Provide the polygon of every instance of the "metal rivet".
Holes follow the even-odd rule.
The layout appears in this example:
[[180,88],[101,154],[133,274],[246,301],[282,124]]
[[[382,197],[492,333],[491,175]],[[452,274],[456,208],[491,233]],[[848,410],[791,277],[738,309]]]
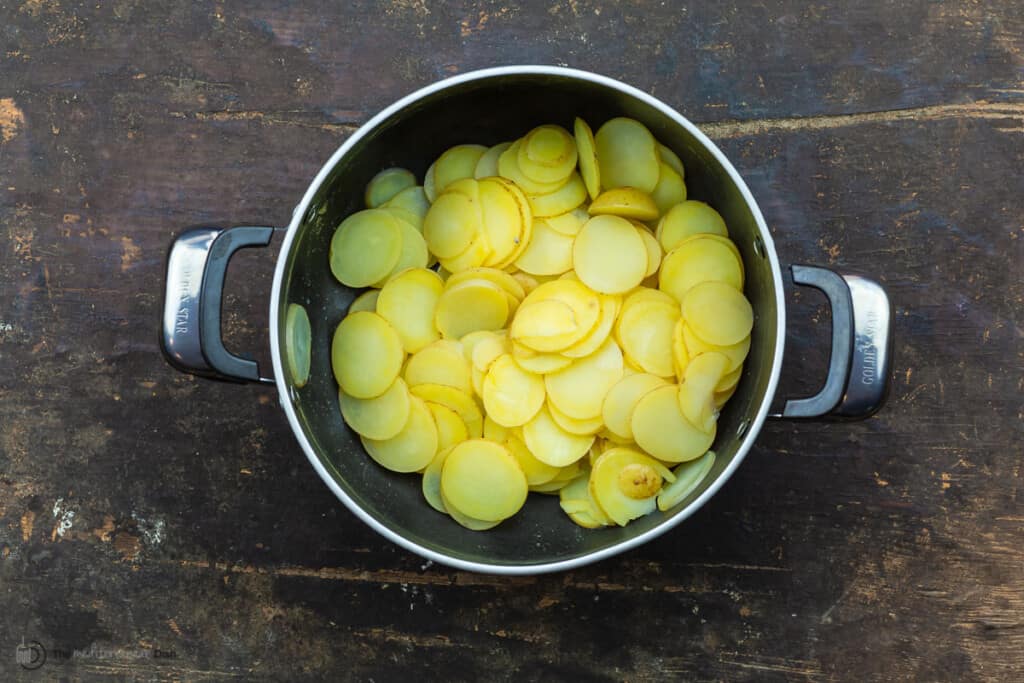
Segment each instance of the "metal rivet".
[[765,245],[760,235],[756,235],[753,241],[753,247],[755,254],[762,258],[766,257],[767,253]]
[[750,425],[750,420],[745,418],[740,424],[737,430],[737,437],[742,438],[746,433]]

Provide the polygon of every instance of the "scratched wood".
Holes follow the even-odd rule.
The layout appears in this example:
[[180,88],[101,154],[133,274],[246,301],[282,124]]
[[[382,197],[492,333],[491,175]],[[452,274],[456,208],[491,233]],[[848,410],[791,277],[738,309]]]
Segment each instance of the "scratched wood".
[[[1016,1],[836,2],[439,3],[417,0],[333,4],[32,0],[0,4],[0,617],[0,680],[506,680],[1020,680],[1024,667],[1024,513],[1021,472],[1024,365],[1020,312],[1024,306],[1024,5]],[[893,396],[878,416],[858,424],[769,422],[744,466],[712,501],[680,529],[627,555],[569,573],[529,578],[482,577],[433,565],[385,543],[334,500],[299,453],[272,391],[198,381],[167,368],[156,346],[164,253],[171,237],[188,224],[283,224],[318,166],[361,121],[415,87],[472,68],[515,62],[569,64],[619,77],[668,101],[706,128],[738,166],[764,210],[784,262],[822,263],[875,276],[887,286],[897,313]],[[235,347],[262,351],[271,257],[245,253],[232,267],[227,331]],[[794,292],[783,393],[813,389],[825,366],[822,302]],[[14,659],[22,638],[51,651],[44,668],[27,672]],[[139,659],[156,648],[175,657]],[[58,661],[76,649],[93,656]]]

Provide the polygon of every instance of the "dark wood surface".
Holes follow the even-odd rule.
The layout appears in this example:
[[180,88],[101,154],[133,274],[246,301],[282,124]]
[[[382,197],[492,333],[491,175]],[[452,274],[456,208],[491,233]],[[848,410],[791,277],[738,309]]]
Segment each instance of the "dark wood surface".
[[[1024,676],[1024,487],[1022,479],[1024,238],[1024,5],[1017,1],[801,2],[474,3],[407,0],[345,3],[0,1],[0,680],[475,680],[1020,681]],[[872,275],[884,283],[894,302],[896,343],[892,397],[877,417],[855,424],[769,422],[739,472],[708,505],[679,529],[633,552],[577,571],[525,579],[475,575],[432,565],[385,542],[340,505],[306,464],[271,390],[217,384],[178,374],[165,364],[156,345],[165,249],[187,224],[283,224],[319,166],[358,124],[406,92],[454,73],[507,62],[565,64],[606,73],[653,93],[701,124],[734,161],[762,206],[783,262],[819,263]],[[263,350],[272,253],[243,254],[232,267],[227,328],[236,347]],[[814,388],[826,364],[821,301],[793,295],[783,394]],[[14,659],[22,638],[51,651],[44,668],[25,672]],[[59,663],[59,651],[90,650],[93,656]],[[155,648],[175,657],[138,660],[132,653]]]

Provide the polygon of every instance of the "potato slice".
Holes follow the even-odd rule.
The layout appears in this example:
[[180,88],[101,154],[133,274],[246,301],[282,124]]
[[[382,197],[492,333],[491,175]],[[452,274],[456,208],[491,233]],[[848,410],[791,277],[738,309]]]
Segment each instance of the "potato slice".
[[441,195],[453,182],[463,179],[472,179],[477,163],[487,150],[485,146],[473,144],[462,144],[453,147],[445,151],[436,161],[434,167],[434,175],[435,191]]
[[552,466],[537,459],[530,451],[522,440],[516,436],[510,434],[504,441],[500,442],[505,444],[509,451],[517,460],[526,477],[529,486],[536,486],[548,483],[555,479],[561,472],[561,468]]
[[647,268],[645,272],[645,277],[650,277],[656,275],[662,263],[663,253],[659,241],[645,228],[637,224],[637,230],[644,242],[644,245],[647,252]]
[[436,161],[426,168],[427,169],[424,175],[424,181],[423,183],[424,193],[429,203],[433,203],[439,194],[435,183],[435,173]]
[[711,445],[715,436],[714,426],[710,433],[703,432],[685,419],[680,410],[678,402],[678,385],[669,385],[654,389],[641,398],[634,411],[631,424],[636,443],[645,451],[662,462],[676,463],[695,459],[704,453]]
[[599,350],[587,357],[576,360],[573,364],[563,370],[545,375],[545,384],[550,402],[566,415],[579,420],[588,420],[600,416],[602,404],[608,392],[623,376],[623,363],[622,352],[614,340],[609,338]]
[[577,148],[579,170],[589,195],[592,200],[596,198],[600,192],[601,182],[599,166],[596,151],[596,143],[590,126],[581,118],[577,117],[574,122],[574,136]]
[[532,227],[532,233],[529,244],[515,261],[515,266],[526,273],[534,275],[559,275],[573,268],[573,238],[564,235],[553,230],[542,219],[536,219]]
[[[649,456],[632,449],[617,446],[605,452],[595,461],[589,482],[589,492],[599,508],[616,524],[624,526],[633,520],[653,512],[656,507],[656,496],[660,488],[661,478],[655,468],[656,462]],[[650,496],[636,497],[640,491],[648,492],[654,489]],[[629,475],[624,483],[622,475],[624,471]],[[634,480],[639,480],[639,484],[633,484]]]
[[695,200],[686,200],[670,208],[660,221],[658,225],[656,234],[666,252],[672,251],[685,239],[698,234],[717,234],[728,238],[728,233],[725,222],[721,215],[706,203]]
[[435,323],[442,336],[449,339],[459,339],[471,332],[479,330],[495,330],[503,328],[508,318],[508,301],[503,290],[493,283],[480,279],[463,282],[446,288],[440,297],[436,308]]
[[546,395],[543,378],[539,375],[523,370],[513,359],[511,355],[505,354],[496,359],[490,366],[483,381],[482,396],[486,412],[496,423],[509,428],[520,426],[532,419],[543,404]]
[[681,315],[679,305],[671,306],[650,302],[643,302],[630,307],[621,314],[616,325],[616,337],[623,351],[637,367],[648,373],[663,377],[670,377],[674,375],[672,348],[673,340],[673,331]]
[[513,340],[512,345],[512,355],[516,363],[526,371],[542,375],[561,370],[572,363],[572,359],[561,354],[537,352]]
[[372,398],[381,394],[389,388],[400,372],[405,356],[399,335],[385,319],[375,313],[357,312],[343,319],[333,335],[331,352],[333,373],[340,387],[348,394],[356,398]]
[[[596,503],[589,492],[589,484],[590,476],[588,472],[578,476],[561,488],[559,492],[560,505],[574,522],[587,528],[596,528],[609,525],[613,522],[608,518]],[[579,511],[571,512],[566,507],[573,507]]]
[[519,302],[527,295],[521,283],[507,272],[489,267],[479,267],[468,269],[451,275],[446,285],[448,288],[469,280],[480,279],[488,281],[500,287]]
[[472,364],[472,355],[477,344],[494,336],[507,336],[507,331],[503,330],[496,331],[484,330],[479,330],[466,335],[459,340],[462,347],[463,354],[468,363]]
[[543,125],[533,129],[522,138],[517,154],[517,162],[523,173],[533,181],[544,183],[561,181],[574,170],[577,160],[577,151],[574,139],[567,131],[559,126]]
[[[424,470],[421,485],[422,492],[429,505],[436,510],[444,514],[448,514],[441,493],[441,476],[445,460],[455,445],[444,448],[439,448],[438,452]],[[428,404],[431,408],[440,407],[433,404]]]
[[581,229],[590,216],[585,206],[581,205],[568,212],[553,216],[546,217],[544,220],[547,226],[559,233],[571,237],[575,237]]
[[468,430],[465,424],[455,411],[445,406],[428,402],[427,405],[435,422],[438,432],[438,452],[449,448],[468,439]]
[[473,177],[477,179],[481,179],[496,176],[498,175],[498,160],[501,154],[505,152],[512,144],[512,142],[503,142],[488,148],[480,158],[475,166]]
[[526,501],[528,490],[527,479],[517,460],[504,445],[481,439],[472,439],[457,445],[448,455],[442,469],[441,488],[445,501],[460,512],[473,518],[484,521],[501,521],[515,514]]
[[583,339],[598,323],[601,312],[601,297],[580,282],[570,279],[561,279],[545,283],[539,286],[525,298],[511,325],[510,334],[512,339],[536,351],[549,352],[560,351]]
[[659,290],[647,287],[639,287],[631,292],[624,298],[619,315],[620,317],[626,313],[631,307],[644,303],[651,303],[665,305],[671,307],[677,307],[679,304],[673,297]]
[[372,288],[365,291],[354,299],[349,306],[346,314],[349,314],[361,311],[376,312],[376,307],[380,291],[379,289]]
[[716,395],[734,389],[738,383],[742,375],[743,367],[742,363],[731,372],[727,372],[721,379],[714,389]]
[[513,143],[511,147],[504,151],[499,157],[498,167],[500,176],[511,180],[525,192],[531,194],[547,194],[557,191],[568,181],[569,176],[554,182],[541,182],[533,180],[523,172],[518,161],[518,155],[522,142],[520,140]]
[[474,531],[485,531],[495,527],[504,520],[492,521],[479,520],[462,513],[445,498],[442,488],[441,495],[441,499],[447,513],[452,519],[465,528]]
[[687,324],[699,338],[709,343],[721,346],[729,346],[737,344],[750,334],[753,323],[753,312],[750,304],[743,294],[731,286],[721,282],[703,282],[688,290],[682,303],[683,316]]
[[487,178],[479,182],[479,193],[482,216],[482,229],[491,252],[484,265],[493,266],[507,260],[516,250],[524,231],[523,218],[517,198],[507,186],[498,178]]
[[497,424],[490,416],[485,416],[483,426],[483,438],[500,443],[504,443],[516,434],[517,430],[507,428]]
[[385,468],[397,472],[413,472],[423,469],[431,462],[438,450],[438,431],[432,416],[425,402],[415,397],[411,397],[409,415],[406,423],[396,436],[385,440],[376,440],[361,436],[362,444],[372,459]]
[[[692,358],[702,353],[709,352],[721,353],[729,359],[729,364],[725,372],[730,373],[740,369],[750,349],[751,340],[749,335],[739,342],[728,346],[720,346],[708,343],[699,338],[684,321],[682,331],[682,336],[688,356]],[[724,391],[727,387],[723,386],[716,391]]]
[[307,312],[301,304],[291,303],[287,307],[285,319],[284,356],[289,375],[295,387],[302,388],[307,382],[309,377],[311,361],[311,327]]
[[440,259],[450,259],[464,253],[473,246],[482,227],[482,217],[479,204],[473,202],[470,197],[458,192],[449,192],[441,195],[433,202],[424,219],[423,228],[423,236],[430,251]]
[[622,303],[622,297],[618,296],[601,294],[599,298],[600,302],[600,311],[598,320],[594,327],[579,341],[561,351],[562,355],[571,359],[582,358],[590,355],[599,349],[604,344],[612,330]]
[[400,222],[388,212],[380,209],[368,209],[355,213],[343,220],[333,235],[329,250],[329,260],[332,273],[339,281],[350,287],[365,287],[381,280],[391,273],[398,261],[402,251],[403,230]]
[[738,384],[730,388],[721,392],[716,392],[714,396],[715,407],[721,410],[736,392]]
[[649,221],[656,220],[660,213],[650,194],[632,187],[618,187],[607,190],[598,196],[588,207],[589,214],[593,216],[604,215],[612,215],[642,221]]
[[668,293],[681,303],[689,290],[694,286],[703,282],[724,282],[739,291],[743,290],[743,274],[741,264],[729,248],[717,241],[706,239],[697,239],[688,241],[667,254],[663,262],[659,278],[659,289]]
[[691,359],[686,369],[683,383],[679,386],[678,399],[680,411],[687,420],[702,431],[707,432],[713,428],[717,417],[713,396],[717,385],[725,375],[729,361],[727,357],[719,353],[710,352],[699,355]]
[[634,187],[650,194],[655,188],[659,178],[660,164],[656,141],[648,129],[642,124],[634,119],[619,117],[610,120],[601,126],[595,137],[596,150],[602,187],[608,189],[619,187]]
[[433,384],[422,384],[414,386],[409,389],[411,395],[425,401],[442,405],[456,412],[465,424],[470,438],[480,438],[483,430],[483,416],[475,400],[468,394],[449,386]]
[[546,194],[527,194],[531,209],[534,218],[541,218],[560,215],[573,210],[581,206],[587,198],[585,186],[578,173],[574,171],[563,186],[554,192]]
[[672,150],[666,146],[659,143],[657,146],[660,159],[662,162],[667,164],[678,174],[680,178],[685,180],[685,171],[683,163],[677,154]]
[[600,416],[586,420],[580,420],[568,416],[563,413],[553,404],[548,401],[548,408],[554,421],[564,430],[572,434],[583,435],[588,436],[597,434],[604,426],[603,420]]
[[415,176],[409,171],[403,168],[393,167],[378,172],[368,183],[364,194],[364,200],[368,208],[376,208],[386,203],[402,191],[417,185]]
[[685,374],[685,370],[689,363],[690,354],[685,343],[685,321],[681,316],[673,331],[672,346],[673,368],[675,374],[680,383],[683,379]]
[[676,477],[675,481],[664,487],[657,499],[658,509],[666,512],[677,505],[699,487],[710,472],[714,464],[716,457],[715,452],[710,450],[698,459],[678,465],[674,471]]
[[672,166],[662,161],[659,167],[659,178],[658,183],[651,195],[653,201],[657,208],[658,215],[663,216],[674,206],[686,201],[687,197],[687,189],[682,177]]
[[528,294],[534,290],[540,283],[536,278],[529,274],[518,271],[512,274],[512,276],[522,287],[525,294]]
[[439,338],[440,334],[435,323],[436,308],[444,286],[439,276],[434,272],[424,268],[415,268],[404,271],[393,278],[381,289],[376,304],[376,312],[396,330],[406,352],[415,353]]
[[477,343],[474,348],[471,361],[473,368],[486,375],[494,361],[503,355],[508,354],[511,350],[510,342],[506,334],[492,334],[490,337],[482,340]]
[[437,340],[421,349],[410,357],[406,365],[404,374],[407,384],[411,387],[423,384],[438,384],[453,387],[467,394],[472,392],[470,365],[463,356],[461,344],[450,340]]
[[618,439],[629,441],[633,441],[632,419],[635,409],[641,398],[651,391],[668,384],[665,380],[652,374],[640,373],[623,377],[611,388],[605,398],[602,405],[602,419],[607,429]]
[[574,463],[585,456],[593,443],[594,436],[575,435],[564,430],[554,421],[548,408],[544,405],[531,420],[522,427],[523,440],[533,455],[542,462],[557,467],[563,467]]
[[381,395],[370,399],[360,399],[352,397],[339,388],[339,402],[341,413],[346,423],[356,432],[362,436],[378,440],[389,439],[397,435],[404,427],[408,419],[410,411],[410,394],[406,382],[400,377],[395,379],[391,386]]
[[581,281],[593,290],[606,294],[617,294],[624,293],[639,285],[645,274],[648,264],[647,251],[642,239],[633,225],[625,219],[617,216],[598,216],[589,219],[575,239],[572,248],[572,264]]
[[[402,237],[402,245],[399,258],[392,270],[386,277],[375,283],[374,287],[383,288],[385,284],[401,272],[411,268],[426,268],[431,259],[424,239],[419,230],[407,220],[398,219]],[[381,209],[387,211],[394,211],[391,209]]]
[[400,210],[416,218],[412,223],[422,233],[423,220],[430,207],[430,203],[422,186],[414,186],[404,189],[384,204],[384,208]]

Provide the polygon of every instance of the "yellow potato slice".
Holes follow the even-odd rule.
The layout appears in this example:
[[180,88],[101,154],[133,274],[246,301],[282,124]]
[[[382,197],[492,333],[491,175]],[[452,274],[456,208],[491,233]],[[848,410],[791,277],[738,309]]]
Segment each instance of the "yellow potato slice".
[[515,142],[499,156],[499,175],[512,181],[525,192],[531,194],[548,194],[556,191],[568,181],[569,176],[554,182],[539,182],[532,179],[523,172],[518,161],[518,155],[522,140]]
[[676,153],[665,145],[657,144],[660,160],[667,164],[678,174],[680,178],[685,180],[685,171],[683,163]]
[[475,345],[472,356],[472,366],[481,373],[487,373],[495,360],[511,351],[510,341],[506,335],[500,334],[494,334],[488,338],[481,340]]
[[730,388],[721,392],[716,392],[714,396],[714,400],[716,408],[721,409],[731,398],[735,394],[738,384]]
[[375,312],[380,290],[375,288],[365,291],[354,299],[347,309],[347,314],[349,314],[361,311]]
[[473,177],[477,179],[481,179],[496,176],[498,175],[498,160],[501,154],[505,152],[512,144],[512,142],[503,142],[488,148],[480,158],[475,166]]
[[684,380],[679,388],[678,396],[679,408],[686,420],[704,432],[710,431],[714,426],[717,416],[713,398],[716,386],[725,375],[729,360],[724,355],[708,351],[691,359],[685,371]]
[[577,148],[579,170],[589,195],[592,200],[596,198],[600,192],[601,182],[599,166],[596,151],[596,143],[590,126],[581,118],[577,117],[574,122],[574,136]]
[[678,465],[674,471],[676,480],[663,488],[657,499],[658,509],[666,512],[676,506],[697,489],[710,472],[714,464],[716,457],[715,452],[710,450],[698,459]]
[[672,166],[662,161],[659,167],[659,178],[658,183],[651,195],[652,200],[657,208],[658,215],[663,216],[673,207],[687,200],[687,190],[684,180]]
[[290,303],[287,308],[285,323],[285,334],[284,353],[289,375],[295,387],[302,388],[307,382],[309,377],[311,361],[311,325],[305,308],[301,304]]
[[669,385],[654,389],[641,398],[634,411],[631,424],[635,441],[641,448],[652,456],[664,462],[675,463],[691,460],[700,456],[709,448],[714,439],[715,431],[714,426],[710,433],[703,432],[687,421],[680,411],[678,400],[678,385]]
[[690,354],[685,341],[685,321],[681,316],[673,331],[672,345],[673,367],[677,379],[681,382],[685,375],[685,370],[689,363]]
[[465,424],[456,412],[445,406],[433,403],[426,403],[434,420],[438,433],[438,448],[439,452],[443,451],[468,439],[468,431]]
[[582,282],[592,289],[605,294],[617,294],[624,293],[639,285],[645,274],[648,263],[647,252],[644,242],[633,225],[625,219],[617,216],[596,216],[587,221],[573,243],[571,264]]
[[339,401],[341,413],[346,423],[361,436],[378,440],[389,439],[397,435],[404,427],[408,419],[411,408],[410,394],[407,384],[400,377],[395,379],[391,386],[381,395],[370,399],[360,399],[352,397],[339,388]]
[[529,372],[542,375],[560,370],[571,364],[572,359],[557,353],[544,353],[535,351],[513,340],[512,345],[512,354],[515,361],[520,367]]
[[510,429],[502,426],[493,421],[489,416],[484,416],[483,437],[489,440],[499,443],[504,443],[516,434],[516,430]]
[[[682,331],[682,335],[687,354],[691,358],[706,352],[715,352],[723,354],[730,360],[726,372],[731,373],[740,369],[749,351],[751,342],[749,335],[739,342],[728,346],[720,346],[707,343],[698,337],[684,321]],[[722,386],[718,391],[722,391],[729,387]]]
[[639,373],[624,377],[609,390],[602,405],[602,419],[608,431],[620,440],[633,441],[632,419],[635,408],[643,396],[657,388],[668,385],[665,380],[652,374]]
[[714,389],[716,394],[720,394],[735,388],[739,381],[742,375],[743,367],[742,363],[734,370],[724,375]]
[[461,344],[450,340],[438,340],[419,350],[410,357],[405,367],[404,376],[407,384],[411,387],[423,384],[439,384],[453,387],[467,394],[472,392],[470,365],[463,356]]
[[579,341],[561,351],[562,355],[571,359],[582,358],[590,355],[599,349],[608,338],[612,330],[622,303],[622,297],[602,294],[599,298],[600,302],[600,311],[598,320],[594,327]]
[[436,308],[435,323],[442,336],[449,339],[459,339],[471,332],[479,330],[496,330],[504,327],[508,317],[508,301],[503,290],[493,283],[478,279],[464,282],[446,288],[440,297]]
[[644,303],[650,303],[659,304],[671,307],[679,307],[678,302],[671,296],[657,289],[646,287],[639,287],[631,292],[625,297],[619,313],[620,317],[626,313],[631,307]]
[[637,230],[644,243],[645,248],[647,252],[647,268],[645,272],[645,278],[653,276],[657,273],[661,265],[663,257],[663,253],[660,244],[654,236],[641,224],[636,224]]
[[[656,496],[660,487],[661,479],[654,467],[657,463],[649,456],[633,449],[617,447],[604,452],[595,462],[589,480],[589,492],[599,508],[616,524],[624,526],[633,520],[653,512],[656,507]],[[638,495],[640,491],[648,492],[656,484],[659,488],[650,495],[638,498],[628,494]],[[627,472],[626,482],[623,482],[623,471]],[[633,480],[639,480],[638,484],[633,484]]]
[[[445,459],[454,446],[440,447],[437,453],[424,470],[421,485],[422,492],[429,505],[434,509],[444,514],[448,514],[441,495],[441,476]],[[428,404],[432,411],[438,406],[434,404]]]
[[403,190],[416,186],[416,178],[411,172],[403,168],[392,167],[379,172],[369,181],[364,194],[364,199],[368,208],[376,208],[386,203]]
[[660,165],[657,144],[653,136],[645,126],[634,119],[619,117],[610,120],[601,126],[595,137],[596,150],[602,187],[608,189],[619,187],[633,187],[648,193],[653,191],[658,182]]
[[432,203],[437,200],[438,192],[436,186],[434,173],[436,165],[436,161],[430,165],[425,173],[423,186],[425,195],[429,202]]
[[445,497],[442,488],[441,495],[441,499],[447,513],[452,519],[465,528],[474,531],[485,531],[495,527],[504,520],[492,521],[479,520],[464,514],[451,504]]
[[559,279],[540,285],[525,298],[511,325],[510,334],[512,339],[536,351],[549,352],[560,351],[583,339],[598,323],[601,312],[601,300],[599,295],[580,282],[570,279]]
[[[597,528],[612,524],[611,520],[603,512],[590,495],[589,486],[590,475],[585,473],[576,477],[560,489],[559,494],[561,507],[575,523],[588,528]],[[575,509],[575,513],[566,508]]]
[[412,222],[417,229],[422,231],[423,220],[430,207],[430,203],[422,186],[413,186],[403,190],[385,203],[384,207],[390,209],[397,209],[416,218]]
[[580,420],[568,416],[563,413],[553,404],[548,402],[548,408],[554,421],[563,429],[571,434],[584,435],[586,436],[595,435],[604,427],[603,419],[599,416],[588,420]]
[[441,488],[445,501],[460,512],[473,518],[484,521],[500,521],[515,515],[526,501],[528,490],[527,479],[517,460],[504,445],[481,439],[472,439],[457,445],[448,455],[443,465],[441,481]]
[[566,415],[579,420],[587,420],[601,416],[602,403],[608,392],[623,376],[623,360],[621,350],[614,340],[609,338],[599,350],[587,357],[576,360],[573,364],[563,370],[545,375],[545,384],[550,402]]
[[548,483],[561,473],[561,468],[552,466],[537,459],[530,451],[521,439],[510,434],[503,442],[511,454],[516,458],[527,479],[528,486],[536,486]]
[[577,172],[573,171],[563,186],[554,192],[546,194],[527,194],[531,209],[534,218],[541,218],[560,215],[573,210],[581,206],[587,198],[587,194],[584,183]]
[[593,216],[602,215],[612,215],[642,221],[649,221],[656,220],[660,213],[650,194],[632,187],[618,187],[607,190],[594,199],[588,208],[589,214]]
[[542,462],[557,467],[563,467],[574,463],[585,456],[593,443],[595,436],[571,434],[560,427],[554,420],[548,408],[544,405],[534,417],[522,427],[523,440],[533,455]]
[[590,217],[586,207],[581,205],[572,210],[558,215],[546,217],[544,220],[547,226],[559,233],[571,237],[575,237],[582,228],[585,223]]
[[667,254],[663,262],[659,278],[659,289],[671,295],[681,303],[689,290],[697,284],[710,281],[726,283],[741,292],[743,287],[743,274],[740,263],[729,248],[717,241],[706,239],[698,239],[688,241]]
[[616,337],[623,351],[637,367],[648,373],[662,377],[672,377],[674,373],[672,362],[673,331],[681,315],[679,307],[647,302],[636,304],[623,312],[616,325]]
[[501,263],[506,260],[516,251],[524,231],[523,218],[518,200],[506,184],[494,177],[479,181],[479,192],[482,215],[482,229],[492,253],[484,263],[491,266]]
[[463,179],[472,179],[477,163],[487,150],[485,146],[473,144],[455,145],[443,153],[436,161],[434,167],[434,177],[435,191],[440,194],[444,192],[453,182]]
[[520,426],[532,419],[543,404],[546,395],[544,381],[542,376],[523,370],[513,359],[511,355],[505,354],[493,361],[486,373],[483,383],[482,396],[485,409],[489,417],[499,424],[508,428]]
[[488,281],[498,286],[519,302],[525,297],[526,293],[519,281],[507,272],[489,267],[478,267],[468,269],[451,275],[448,280],[446,286],[450,288],[458,284],[469,280],[480,279]]
[[507,332],[503,331],[479,330],[466,335],[459,340],[462,347],[464,357],[468,363],[472,364],[472,355],[475,350],[476,345],[486,339],[496,336],[507,336]]
[[706,203],[695,200],[686,200],[670,208],[660,221],[657,228],[657,236],[666,252],[672,251],[686,238],[699,234],[717,234],[728,238],[728,233],[725,222],[721,215]]
[[423,227],[423,235],[430,252],[442,259],[450,259],[464,253],[473,246],[482,227],[482,219],[480,207],[464,194],[457,192],[449,192],[441,195],[434,201],[424,218]]
[[487,261],[491,254],[485,235],[480,231],[474,238],[467,250],[455,257],[449,258],[439,258],[439,262],[444,270],[453,274],[464,270],[482,266]]
[[570,174],[576,166],[577,152],[574,139],[564,128],[552,125],[542,125],[531,130],[521,141],[517,154],[517,162],[524,175],[537,182],[558,182]]
[[333,374],[340,387],[348,394],[356,398],[372,398],[386,392],[400,372],[405,356],[399,335],[389,323],[376,313],[360,311],[349,315],[339,323],[333,336],[331,353]]
[[445,286],[439,276],[434,272],[424,268],[415,268],[404,271],[393,278],[382,288],[376,302],[376,312],[396,330],[406,352],[415,353],[440,337],[434,321],[437,304]]
[[750,334],[753,324],[753,312],[750,304],[743,294],[731,286],[721,282],[703,282],[689,289],[682,302],[683,316],[687,324],[699,338],[709,343],[721,346],[729,346],[739,343]]
[[511,275],[522,287],[525,294],[528,294],[534,290],[540,284],[536,278],[529,274],[517,271]]
[[532,275],[560,275],[573,267],[573,238],[564,235],[553,230],[542,219],[536,219],[532,227],[532,235],[529,243],[525,249],[515,261],[515,266],[522,271]]
[[482,435],[483,427],[483,416],[477,404],[470,395],[449,386],[433,384],[423,384],[410,387],[410,394],[427,402],[442,405],[456,412],[465,424],[470,438],[478,438]]
[[332,237],[329,250],[329,260],[332,273],[339,281],[350,287],[364,287],[377,282],[391,273],[398,261],[402,250],[403,231],[400,222],[388,212],[380,209],[367,209],[353,214],[342,221]]
[[399,273],[411,268],[426,268],[430,260],[427,247],[423,236],[410,222],[399,219],[398,221],[402,236],[402,245],[398,261],[390,273],[384,278],[373,285],[376,287],[381,288]]
[[406,423],[398,434],[387,440],[376,440],[361,436],[362,444],[372,459],[385,468],[397,472],[413,472],[423,469],[431,462],[438,450],[438,432],[432,416],[425,402],[413,396],[410,401],[410,411]]

